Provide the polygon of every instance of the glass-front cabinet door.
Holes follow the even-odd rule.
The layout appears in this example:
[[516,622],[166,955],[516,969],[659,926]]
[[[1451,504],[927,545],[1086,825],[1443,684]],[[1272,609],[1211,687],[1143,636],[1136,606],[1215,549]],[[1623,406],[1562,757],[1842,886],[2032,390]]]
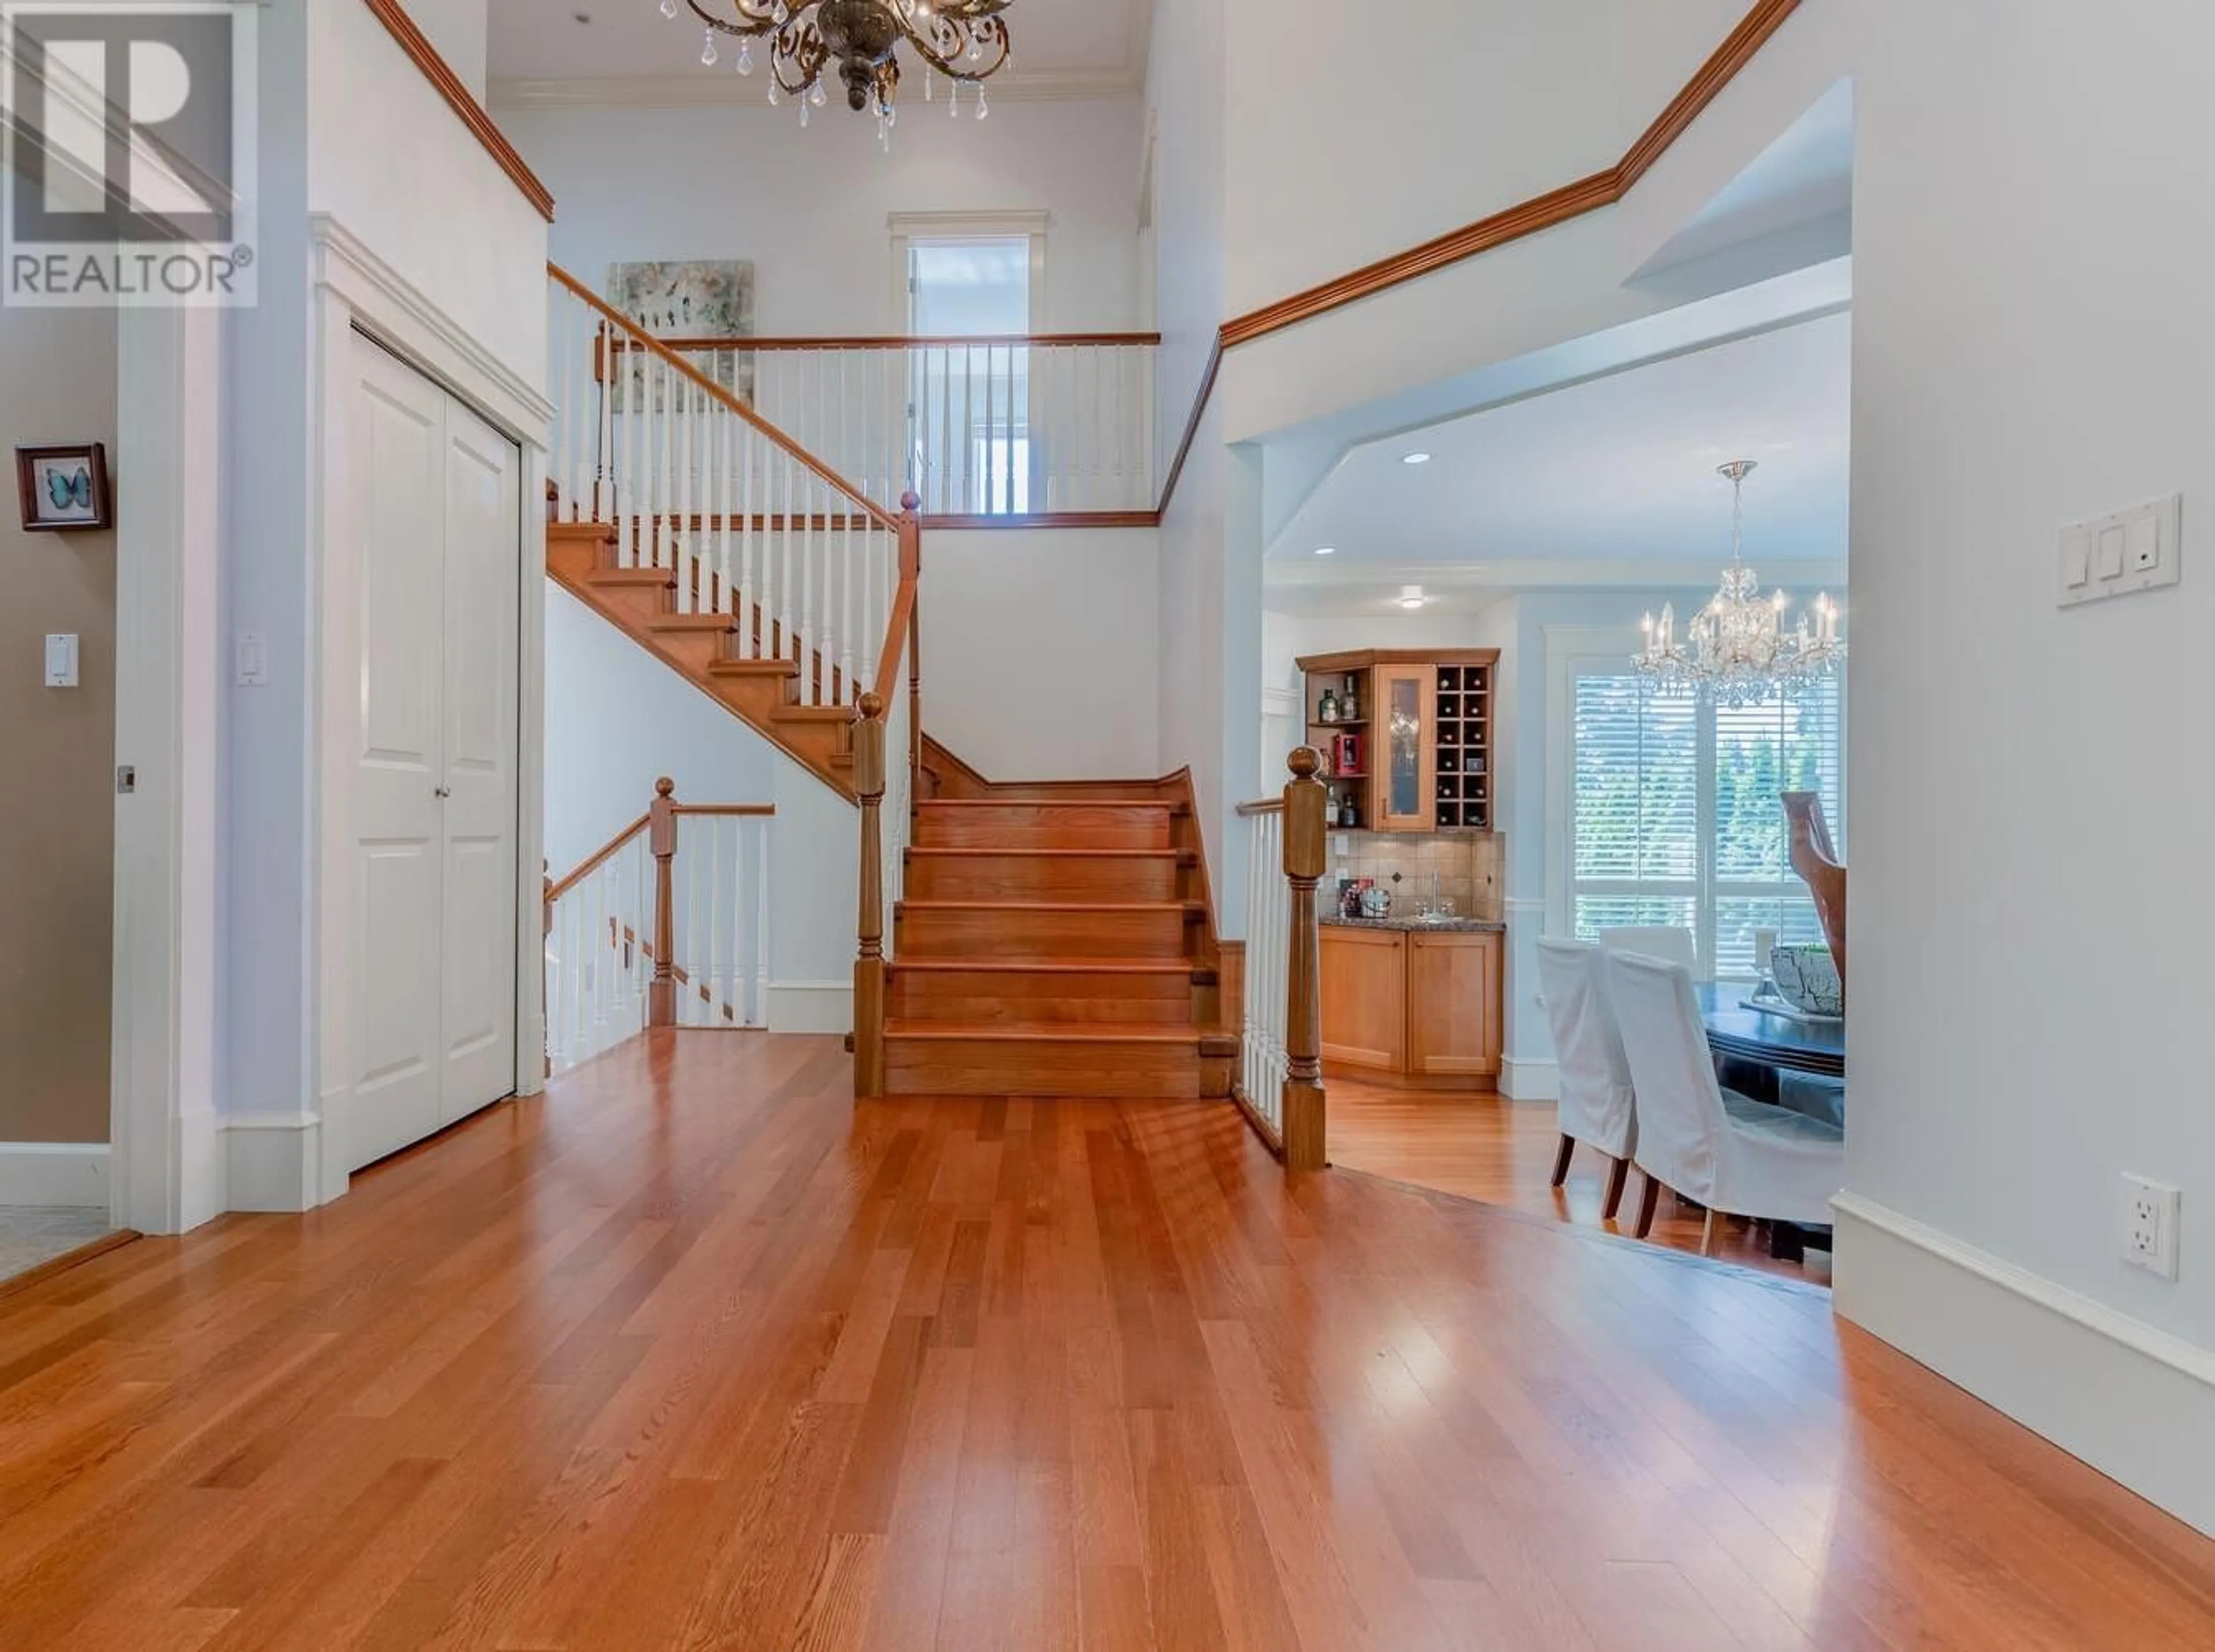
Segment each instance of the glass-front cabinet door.
[[1383,760],[1371,763],[1376,794],[1373,813],[1376,829],[1387,832],[1432,831],[1435,824],[1435,752],[1430,725],[1436,678],[1435,667],[1427,665],[1379,666],[1377,669],[1373,741]]

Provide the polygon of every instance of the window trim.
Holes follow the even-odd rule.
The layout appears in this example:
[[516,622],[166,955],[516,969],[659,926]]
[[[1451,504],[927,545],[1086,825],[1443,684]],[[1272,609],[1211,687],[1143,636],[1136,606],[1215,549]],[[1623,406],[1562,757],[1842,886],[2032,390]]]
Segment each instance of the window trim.
[[[1547,935],[1566,937],[1574,935],[1576,886],[1574,871],[1574,701],[1576,680],[1585,675],[1623,675],[1642,640],[1635,627],[1549,626],[1543,630],[1546,666],[1546,703],[1544,856]],[[1704,716],[1697,726],[1698,817],[1696,874],[1689,880],[1625,881],[1623,894],[1688,897],[1695,902],[1697,943],[1702,969],[1712,977],[1715,953],[1714,907],[1730,899],[1773,897],[1777,886],[1739,880],[1719,883],[1715,877],[1714,802],[1712,780],[1716,759],[1714,720]],[[1832,827],[1844,835],[1849,783],[1848,695],[1841,691],[1838,712],[1840,816]],[[1606,881],[1589,880],[1585,893],[1606,893],[1591,887]],[[1703,889],[1711,897],[1703,910],[1699,902]],[[1640,605],[1633,596],[1625,606]]]
[[914,242],[1028,238],[1029,244],[1028,331],[1034,335],[1051,331],[1046,310],[1046,256],[1050,214],[1043,211],[893,212],[887,215],[891,256],[889,331],[904,335],[912,332],[909,284],[911,245]]

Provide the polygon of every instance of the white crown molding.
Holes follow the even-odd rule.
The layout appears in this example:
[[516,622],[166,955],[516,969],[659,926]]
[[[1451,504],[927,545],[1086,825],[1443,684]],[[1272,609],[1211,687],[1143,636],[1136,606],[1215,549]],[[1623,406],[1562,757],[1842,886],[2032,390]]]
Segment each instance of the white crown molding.
[[[745,81],[726,75],[700,72],[638,77],[587,77],[561,78],[500,78],[489,81],[486,103],[492,113],[552,109],[721,109],[788,118],[788,113],[770,107],[758,80]],[[999,102],[1136,99],[1142,95],[1143,73],[1127,65],[1104,68],[1013,69],[985,83],[990,101]],[[910,96],[902,102],[921,105],[920,96]]]
[[[1351,595],[1372,594],[1380,604],[1395,597],[1401,584],[1421,583],[1431,594],[1443,596],[1466,590],[1490,591],[1601,588],[1646,593],[1678,590],[1712,592],[1723,565],[1715,556],[1691,559],[1586,558],[1524,558],[1463,563],[1408,563],[1368,564],[1343,559],[1319,559],[1310,556],[1304,561],[1292,555],[1265,564],[1264,587],[1346,591]],[[1844,589],[1846,565],[1836,560],[1790,561],[1770,556],[1762,562],[1775,584],[1789,588],[1825,586]]]

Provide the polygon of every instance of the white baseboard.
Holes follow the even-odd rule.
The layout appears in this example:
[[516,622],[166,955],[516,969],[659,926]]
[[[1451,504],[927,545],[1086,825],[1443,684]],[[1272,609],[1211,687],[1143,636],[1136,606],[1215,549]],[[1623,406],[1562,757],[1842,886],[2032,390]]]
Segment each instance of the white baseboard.
[[45,1207],[107,1207],[110,1202],[109,1146],[103,1144],[0,1143],[0,1204]]
[[222,1121],[227,1182],[227,1209],[245,1212],[302,1212],[315,1207],[324,1177],[320,1159],[323,1127],[319,1115],[298,1114],[231,1115]]
[[1558,1063],[1553,1059],[1533,1059],[1506,1057],[1503,1059],[1499,1091],[1509,1099],[1519,1102],[1549,1102],[1558,1099]]
[[773,981],[768,984],[766,1013],[769,1031],[782,1033],[848,1034],[853,1030],[852,990],[851,981]]
[[2201,1532],[2215,1536],[2215,1354],[1860,1195],[1846,1193],[1836,1200],[1835,1301],[1838,1312]]

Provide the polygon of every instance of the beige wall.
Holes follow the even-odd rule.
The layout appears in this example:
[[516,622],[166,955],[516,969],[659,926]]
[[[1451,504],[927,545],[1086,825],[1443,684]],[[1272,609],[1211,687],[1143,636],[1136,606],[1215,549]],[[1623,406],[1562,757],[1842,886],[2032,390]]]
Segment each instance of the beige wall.
[[[0,949],[0,1141],[105,1142],[108,1139],[115,590],[112,532],[26,533],[20,529],[12,452],[16,445],[95,439],[114,445],[116,323],[111,312],[0,310],[0,449],[5,449],[7,498],[0,502],[0,930],[9,939]],[[43,637],[53,631],[81,636],[80,688],[52,691],[43,686]]]

